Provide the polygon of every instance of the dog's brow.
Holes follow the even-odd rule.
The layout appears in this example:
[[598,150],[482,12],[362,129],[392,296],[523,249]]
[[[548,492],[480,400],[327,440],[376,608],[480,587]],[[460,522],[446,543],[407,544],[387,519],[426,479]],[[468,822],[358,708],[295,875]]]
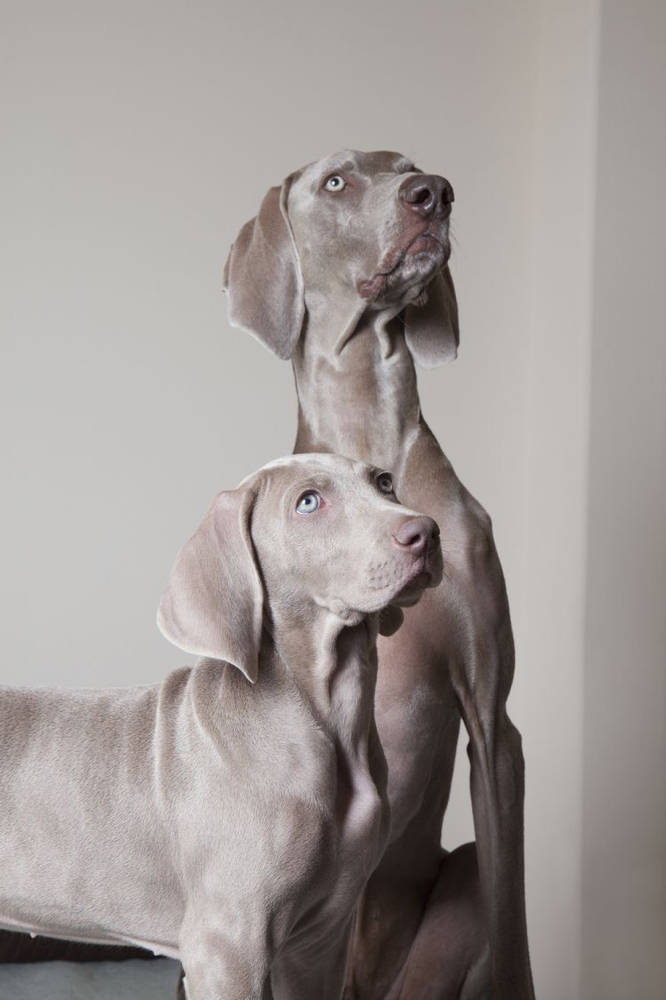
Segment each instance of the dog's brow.
[[417,172],[421,172],[412,161],[406,158],[402,158],[395,163],[394,167],[395,173]]
[[329,475],[316,473],[292,484],[287,488],[285,493],[290,499],[292,494],[303,490],[312,489],[326,490],[334,487],[334,481]]
[[356,169],[356,164],[352,161],[348,160],[343,163],[335,163],[327,165],[324,170],[322,176],[326,176],[336,172],[351,171]]

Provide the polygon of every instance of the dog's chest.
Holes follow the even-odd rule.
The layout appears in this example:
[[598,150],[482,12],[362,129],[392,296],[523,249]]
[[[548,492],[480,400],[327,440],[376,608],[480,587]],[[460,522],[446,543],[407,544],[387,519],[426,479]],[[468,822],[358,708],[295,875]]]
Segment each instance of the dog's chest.
[[389,816],[386,763],[372,715],[372,701],[362,683],[362,672],[373,667],[374,663],[364,664],[353,648],[348,651],[339,643],[338,653],[340,658],[334,691],[331,718],[332,749],[334,757],[335,790],[333,820],[336,832],[336,853],[333,866],[339,874],[332,892],[360,891],[378,862],[385,847],[388,834]]
[[353,906],[359,893],[380,859],[386,844],[389,826],[389,813],[383,768],[378,775],[367,761],[364,753],[360,759],[337,750],[337,786],[334,819],[336,833],[334,853],[328,861],[329,869],[325,899],[326,907]]
[[357,760],[346,754],[339,752],[337,759],[337,784],[335,810],[336,821],[338,825],[341,848],[357,852],[365,845],[370,849],[375,839],[379,837],[388,811],[384,786],[384,782],[373,775],[367,762]]

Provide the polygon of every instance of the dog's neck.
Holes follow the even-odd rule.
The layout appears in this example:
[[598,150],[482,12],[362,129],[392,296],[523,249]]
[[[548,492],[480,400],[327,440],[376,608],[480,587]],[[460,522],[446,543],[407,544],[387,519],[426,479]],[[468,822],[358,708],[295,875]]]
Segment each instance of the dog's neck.
[[367,616],[356,623],[346,623],[342,618],[323,607],[315,607],[305,623],[302,609],[277,611],[273,608],[272,640],[287,671],[319,720],[326,720],[326,727],[335,729],[343,739],[355,741],[368,734],[371,720],[377,669],[376,643],[377,635],[377,616]]
[[341,321],[341,312],[309,308],[307,326],[294,354],[293,362],[299,406],[298,431],[295,450],[299,452],[334,452],[355,457],[398,474],[405,457],[405,450],[423,428],[414,363],[405,341],[401,318],[395,310],[371,311],[350,307],[349,319]]
[[305,702],[312,714],[314,723],[331,741],[335,757],[337,777],[335,807],[337,820],[349,829],[362,829],[365,821],[370,821],[380,807],[384,817],[381,828],[386,833],[388,823],[387,776],[386,762],[375,723],[374,700],[377,675],[377,615],[368,616],[356,624],[348,624],[329,610],[318,607],[304,628],[303,614],[284,613],[273,617],[273,642],[301,703]]
[[356,860],[369,851],[371,862],[367,874],[374,868],[388,837],[389,811],[387,792],[387,765],[375,723],[374,702],[377,673],[377,651],[378,615],[367,616],[356,624],[348,624],[326,608],[316,607],[314,614],[307,614],[308,625],[304,625],[304,615],[292,612],[272,616],[273,643],[290,681],[289,686],[301,704],[307,706],[315,726],[330,742],[335,768],[335,819],[345,834],[341,849],[352,849]]
[[275,613],[272,624],[273,642],[288,673],[293,680],[301,698],[306,701],[318,725],[332,736],[338,746],[346,753],[366,755],[369,741],[374,735],[374,697],[377,673],[377,615],[368,616],[356,624],[349,624],[325,608],[316,607],[313,613],[308,613],[306,625],[302,611]]

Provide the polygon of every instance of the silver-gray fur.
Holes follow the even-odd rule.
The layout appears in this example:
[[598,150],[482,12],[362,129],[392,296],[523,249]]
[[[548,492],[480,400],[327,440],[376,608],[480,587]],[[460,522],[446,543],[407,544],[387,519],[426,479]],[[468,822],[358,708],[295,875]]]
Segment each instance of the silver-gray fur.
[[203,658],[195,667],[176,670],[160,685],[125,689],[71,691],[0,688],[0,927],[90,942],[135,944],[183,960],[189,1000],[341,1000],[354,909],[361,890],[383,852],[389,827],[385,761],[373,719],[377,629],[392,632],[402,621],[402,611],[441,579],[442,561],[436,523],[398,504],[387,475],[361,462],[326,455],[292,457],[266,466],[235,489],[218,495],[199,528],[178,555],[160,606],[158,621],[168,639]]

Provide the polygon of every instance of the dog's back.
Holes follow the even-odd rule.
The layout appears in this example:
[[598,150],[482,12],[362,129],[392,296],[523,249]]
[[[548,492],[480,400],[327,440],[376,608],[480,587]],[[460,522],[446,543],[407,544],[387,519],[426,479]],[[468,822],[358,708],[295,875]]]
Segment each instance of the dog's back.
[[[141,906],[132,907],[131,893],[143,895],[155,878],[150,872],[162,871],[165,883],[170,879],[163,830],[150,807],[155,770],[154,747],[159,686],[124,689],[62,691],[0,687],[0,925],[29,927],[40,933],[66,934],[84,939],[109,940],[102,932],[101,917],[108,926],[122,926],[127,911],[141,912]],[[100,899],[105,900],[106,913],[100,913]]]

